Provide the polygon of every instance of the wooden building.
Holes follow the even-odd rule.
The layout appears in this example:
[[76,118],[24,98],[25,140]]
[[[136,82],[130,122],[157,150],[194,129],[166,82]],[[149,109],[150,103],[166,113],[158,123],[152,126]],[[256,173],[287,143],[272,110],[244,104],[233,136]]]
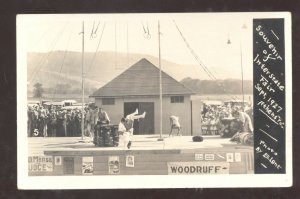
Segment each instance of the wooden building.
[[[146,115],[145,119],[136,120],[134,124],[134,134],[158,134],[160,131],[160,111],[159,88],[159,69],[154,65],[144,58],[133,65],[118,76],[96,91],[90,97],[95,98],[95,103],[98,107],[102,107],[108,114],[113,124],[118,124],[121,118],[133,112],[138,108],[140,115],[146,110]],[[162,104],[163,114],[162,118],[163,124],[162,129],[164,134],[168,134],[170,130],[170,122],[169,118],[171,115],[175,115],[179,117],[179,121],[182,127],[182,135],[191,135],[200,134],[201,124],[200,102],[195,101],[191,102],[191,95],[195,93],[170,76],[166,73],[162,71]]]

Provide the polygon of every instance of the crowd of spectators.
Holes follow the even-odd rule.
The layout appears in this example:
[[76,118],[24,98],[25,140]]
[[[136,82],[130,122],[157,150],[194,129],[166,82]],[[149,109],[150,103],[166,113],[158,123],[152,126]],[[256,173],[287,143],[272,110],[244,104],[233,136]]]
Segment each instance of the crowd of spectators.
[[[81,136],[81,125],[82,111],[80,108],[76,108],[68,110],[59,107],[53,106],[45,107],[41,105],[36,105],[32,106],[28,106],[27,112],[28,116],[28,127],[27,132],[30,137],[34,136],[53,137],[72,137]],[[84,107],[84,135],[90,136],[92,130],[97,121],[99,114],[99,109],[96,107],[93,108],[89,107]]]
[[212,135],[218,135],[223,127],[222,120],[225,118],[229,119],[233,118],[232,112],[243,112],[245,111],[249,115],[251,111],[251,107],[244,107],[244,111],[242,106],[236,106],[216,105],[208,105],[204,104],[201,116],[202,116],[202,130],[203,134]]

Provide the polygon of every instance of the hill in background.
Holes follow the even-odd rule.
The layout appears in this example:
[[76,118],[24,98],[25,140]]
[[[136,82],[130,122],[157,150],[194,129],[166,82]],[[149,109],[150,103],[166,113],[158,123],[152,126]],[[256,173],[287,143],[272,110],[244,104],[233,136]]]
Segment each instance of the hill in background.
[[[28,80],[27,84],[28,92],[28,96],[32,96],[33,85],[38,82],[42,84],[46,93],[68,94],[70,93],[74,94],[78,93],[80,96],[81,90],[81,79],[82,69],[81,52],[75,52],[53,51],[55,52],[41,53],[28,53],[27,60],[27,66]],[[91,94],[97,89],[104,85],[138,61],[143,58],[147,59],[155,65],[158,66],[158,58],[149,55],[139,54],[128,54],[128,58],[126,53],[104,52],[95,53],[87,52],[84,54],[85,70],[85,88],[87,94]],[[162,70],[167,73],[178,81],[180,81],[197,92],[202,93],[212,93],[216,94],[225,92],[218,86],[218,83],[223,83],[225,87],[230,88],[227,92],[240,93],[241,84],[241,80],[217,80],[219,81],[206,80],[208,77],[199,65],[183,65],[170,62],[162,59]],[[232,71],[224,69],[223,71],[217,70],[218,74],[222,74],[222,77],[216,76],[221,79],[226,79],[235,76],[241,72],[239,71]],[[245,83],[245,91],[252,93],[252,80]],[[216,71],[212,67],[210,71]]]
[[[235,79],[215,80],[205,80],[193,79],[188,77],[184,79],[180,82],[182,83],[189,88],[198,94],[202,95],[213,94],[242,94],[242,81],[240,80]],[[253,92],[253,81],[249,80],[244,80],[243,91],[244,89],[244,94],[252,94]]]

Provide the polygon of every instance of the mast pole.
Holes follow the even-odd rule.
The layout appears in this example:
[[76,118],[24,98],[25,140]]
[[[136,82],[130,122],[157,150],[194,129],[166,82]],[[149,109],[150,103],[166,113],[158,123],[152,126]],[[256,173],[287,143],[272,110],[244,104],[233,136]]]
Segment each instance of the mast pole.
[[162,79],[161,62],[161,57],[160,40],[160,23],[158,19],[158,42],[159,46],[158,44],[159,50],[159,86],[160,102],[160,139],[159,137],[158,141],[163,141],[162,134]]
[[243,77],[243,60],[242,47],[242,43],[240,40],[240,49],[241,63],[241,70],[242,84],[242,96],[243,100],[242,104],[243,112],[245,111],[244,108],[244,84],[243,80],[244,82]]
[[84,20],[82,23],[82,109],[81,126],[81,138],[83,141],[84,131]]

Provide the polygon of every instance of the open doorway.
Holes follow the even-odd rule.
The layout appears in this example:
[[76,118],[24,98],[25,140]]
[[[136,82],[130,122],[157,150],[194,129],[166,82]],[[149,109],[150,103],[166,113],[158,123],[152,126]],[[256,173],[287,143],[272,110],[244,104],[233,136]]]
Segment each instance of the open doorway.
[[132,113],[137,109],[139,110],[139,114],[141,114],[145,111],[146,112],[146,116],[144,119],[136,120],[134,122],[133,127],[134,129],[133,134],[135,135],[150,134],[154,134],[154,102],[125,102],[124,105],[124,118],[127,115]]

